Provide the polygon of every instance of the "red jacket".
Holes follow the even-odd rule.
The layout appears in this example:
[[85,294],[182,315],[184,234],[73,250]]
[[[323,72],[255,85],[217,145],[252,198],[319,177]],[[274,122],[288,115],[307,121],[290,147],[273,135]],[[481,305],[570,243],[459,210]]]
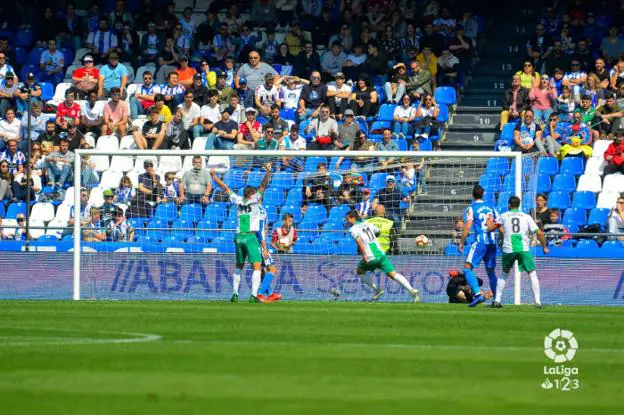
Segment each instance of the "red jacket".
[[[619,166],[624,165],[624,141],[619,143],[621,144],[611,143],[605,152],[604,157],[609,163],[614,164]],[[607,156],[613,156],[612,160]]]

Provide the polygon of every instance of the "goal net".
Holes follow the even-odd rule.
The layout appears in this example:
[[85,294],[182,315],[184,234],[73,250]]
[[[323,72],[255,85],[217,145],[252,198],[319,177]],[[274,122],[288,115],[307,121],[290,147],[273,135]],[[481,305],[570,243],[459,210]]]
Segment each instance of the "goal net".
[[[81,220],[74,222],[74,298],[93,299],[230,299],[236,255],[233,241],[237,226],[237,210],[231,207],[228,194],[209,178],[213,168],[233,193],[242,195],[248,185],[257,188],[262,185],[267,164],[272,164],[262,202],[266,212],[266,243],[277,269],[272,288],[291,300],[323,300],[364,301],[371,297],[372,291],[357,278],[355,271],[360,258],[345,222],[345,214],[352,209],[358,210],[365,220],[371,220],[380,215],[393,221],[393,229],[389,237],[380,238],[393,264],[421,293],[422,302],[446,302],[449,270],[463,268],[464,256],[457,251],[456,244],[465,208],[470,204],[473,185],[480,183],[486,190],[485,200],[504,210],[510,195],[521,195],[517,183],[522,183],[525,200],[534,200],[531,190],[533,162],[526,158],[521,169],[514,168],[521,156],[517,153],[470,152],[401,152],[397,153],[248,151],[244,152],[142,151],[110,153],[94,150],[82,150],[76,159],[75,172],[94,167],[101,178],[98,185],[81,197],[77,191],[72,202],[80,207]],[[377,271],[373,277],[386,292],[383,301],[407,301],[411,299],[404,289]],[[246,263],[240,290],[242,299],[250,294],[251,267]],[[291,247],[282,231],[285,217],[293,223],[297,238]],[[510,280],[506,294],[508,303],[521,298]],[[480,268],[476,274],[484,280],[484,290],[488,289],[487,277]],[[75,188],[81,188],[81,174],[75,174]]]

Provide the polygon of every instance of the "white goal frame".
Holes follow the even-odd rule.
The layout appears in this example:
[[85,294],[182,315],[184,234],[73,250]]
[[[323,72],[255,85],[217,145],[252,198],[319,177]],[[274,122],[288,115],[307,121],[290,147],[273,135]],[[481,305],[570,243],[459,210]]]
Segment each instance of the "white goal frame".
[[[424,157],[437,158],[464,158],[469,159],[474,157],[485,158],[505,158],[514,160],[516,164],[514,181],[515,195],[522,199],[522,152],[470,151],[421,151],[417,152],[407,151],[379,151],[375,152],[365,151],[290,151],[268,150],[210,150],[206,151],[184,150],[121,150],[114,152],[102,150],[86,149],[76,149],[73,169],[74,179],[74,206],[80,206],[80,191],[76,190],[81,188],[81,156],[112,156],[116,155],[127,156],[199,156],[203,157],[218,156],[247,156],[256,157],[261,153],[263,157],[295,157],[299,158],[316,157],[390,157],[399,158],[403,157],[416,158]],[[80,286],[81,244],[81,225],[80,220],[75,220],[73,227],[73,300],[81,300]],[[521,275],[516,265],[514,274],[514,304],[519,305],[521,301]]]

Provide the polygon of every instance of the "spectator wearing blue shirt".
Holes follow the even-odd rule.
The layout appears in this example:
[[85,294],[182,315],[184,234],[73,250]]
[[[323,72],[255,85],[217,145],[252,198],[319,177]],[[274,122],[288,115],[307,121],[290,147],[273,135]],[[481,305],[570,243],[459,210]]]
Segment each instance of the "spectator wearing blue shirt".
[[4,51],[0,51],[0,81],[3,81],[8,73],[15,74],[15,71],[12,66],[7,63],[6,62],[6,54]]
[[25,113],[28,109],[28,90],[30,90],[31,99],[32,103],[42,103],[41,94],[42,96],[42,90],[41,86],[37,82],[33,73],[32,72],[27,74],[24,82],[18,86],[19,92],[16,98],[16,105],[18,113]]
[[98,98],[105,97],[111,97],[111,88],[119,88],[122,94],[122,99],[125,99],[126,95],[126,89],[128,74],[126,67],[122,64],[119,63],[119,58],[118,53],[114,52],[109,55],[109,63],[101,67],[98,82]]
[[[30,125],[30,139],[33,143],[37,141],[40,135],[46,132],[46,124],[49,118],[42,114],[42,104],[39,102],[33,102],[31,106]],[[28,116],[25,115],[21,120],[20,131],[21,137],[20,146],[20,151],[27,153],[28,145]]]
[[548,123],[544,125],[542,136],[542,139],[536,141],[535,144],[541,154],[548,154],[549,156],[553,156],[558,153],[561,147],[564,132],[566,127],[565,123],[558,122],[558,114],[552,113],[549,117]]
[[63,53],[58,50],[55,38],[48,40],[48,49],[42,52],[40,58],[40,67],[42,70],[40,77],[42,81],[50,81],[57,84],[63,81],[64,75],[63,70],[65,65]]

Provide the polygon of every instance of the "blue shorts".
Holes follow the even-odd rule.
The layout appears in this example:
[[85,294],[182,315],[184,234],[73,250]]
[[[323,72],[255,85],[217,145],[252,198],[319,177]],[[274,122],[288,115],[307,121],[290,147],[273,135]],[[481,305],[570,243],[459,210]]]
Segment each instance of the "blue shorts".
[[470,249],[465,262],[471,264],[473,268],[477,268],[480,264],[484,260],[485,268],[496,268],[496,258],[497,248],[495,244],[486,244],[479,242],[474,241]]

